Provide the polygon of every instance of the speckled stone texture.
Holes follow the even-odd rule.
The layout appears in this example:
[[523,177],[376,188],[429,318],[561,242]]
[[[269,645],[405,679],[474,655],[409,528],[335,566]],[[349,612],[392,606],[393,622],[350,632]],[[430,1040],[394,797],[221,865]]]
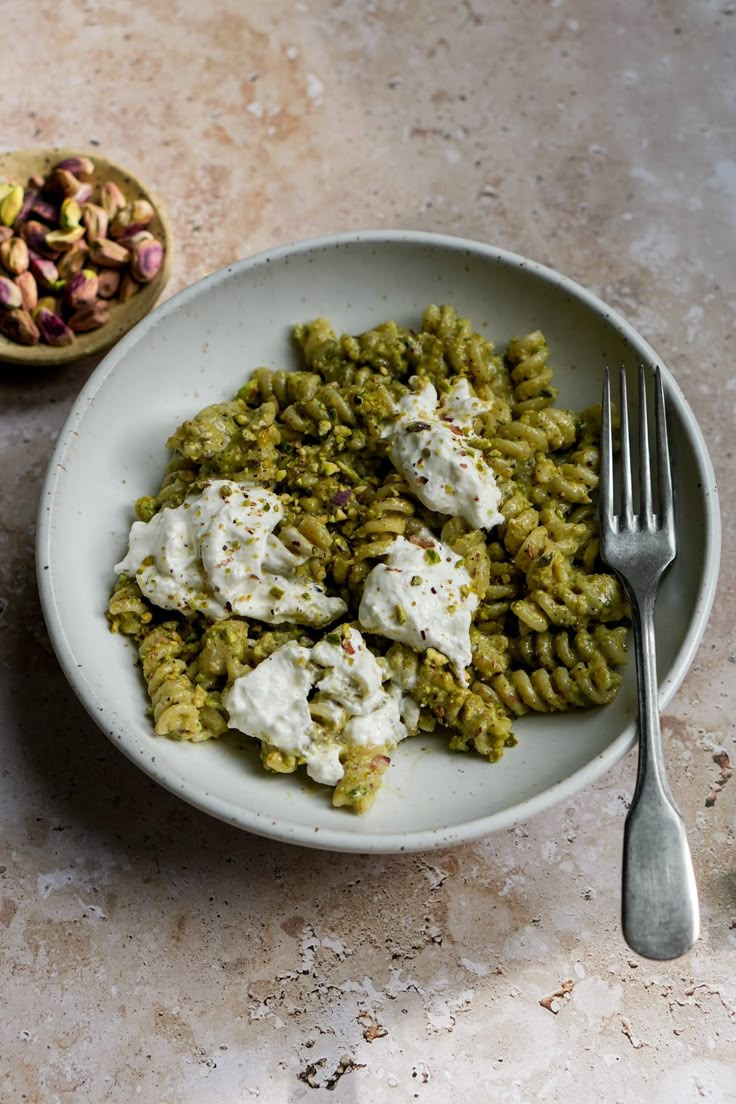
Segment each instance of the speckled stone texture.
[[392,226],[438,230],[487,241],[545,261],[598,292],[639,328],[673,370],[710,443],[723,497],[725,567],[711,624],[694,665],[663,721],[672,785],[689,827],[702,900],[703,935],[694,952],[674,963],[654,965],[628,952],[618,927],[621,835],[636,766],[633,755],[576,799],[508,832],[432,857],[343,857],[278,845],[230,829],[191,810],[140,774],[95,730],[64,681],[46,639],[33,576],[34,520],[40,481],[56,432],[93,363],[32,374],[0,365],[0,632],[2,761],[0,907],[3,1014],[0,1018],[0,1098],[4,1104],[318,1102],[605,1102],[669,1104],[736,1101],[736,852],[734,848],[734,723],[733,460],[736,383],[732,342],[736,191],[734,5],[727,0],[607,3],[601,0],[419,2],[150,0],[148,5],[79,0],[22,4],[3,4],[1,148],[58,144],[98,150],[140,173],[167,201],[178,242],[170,293],[233,260],[277,243],[343,229]]

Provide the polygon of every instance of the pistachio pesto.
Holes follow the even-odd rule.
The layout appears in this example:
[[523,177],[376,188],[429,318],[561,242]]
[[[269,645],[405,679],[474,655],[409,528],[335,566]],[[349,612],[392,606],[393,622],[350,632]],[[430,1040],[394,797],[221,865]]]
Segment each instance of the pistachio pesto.
[[234,396],[197,411],[169,437],[170,459],[159,490],[140,499],[107,613],[112,630],[131,636],[137,646],[156,734],[199,742],[236,728],[259,741],[264,769],[285,774],[301,768],[333,791],[333,804],[364,813],[373,801],[396,748],[403,739],[438,727],[454,750],[473,751],[494,762],[517,741],[512,726],[522,714],[604,705],[616,694],[626,656],[627,606],[618,581],[600,565],[594,493],[598,478],[599,409],[578,413],[556,406],[547,343],[539,330],[515,339],[501,352],[450,306],[429,306],[415,330],[387,321],[360,335],[338,334],[325,318],[294,327],[302,365],[295,371],[257,367]]

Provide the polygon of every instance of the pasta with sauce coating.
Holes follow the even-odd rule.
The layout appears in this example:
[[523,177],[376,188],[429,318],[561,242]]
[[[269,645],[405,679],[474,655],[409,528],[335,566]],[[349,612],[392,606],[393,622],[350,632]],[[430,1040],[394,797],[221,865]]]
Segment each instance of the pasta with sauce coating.
[[[518,716],[604,705],[617,693],[626,656],[627,604],[618,580],[600,566],[594,497],[598,480],[600,413],[556,407],[550,349],[539,330],[513,339],[502,354],[451,306],[430,305],[416,330],[388,321],[358,335],[339,335],[324,317],[294,327],[303,365],[296,371],[258,367],[233,398],[197,411],[168,438],[171,457],[159,490],[137,500],[139,534],[165,509],[175,517],[187,549],[186,567],[198,587],[215,586],[206,571],[218,571],[214,601],[160,603],[161,589],[179,587],[178,565],[156,550],[119,574],[106,611],[112,630],[132,637],[138,648],[156,733],[195,742],[221,736],[233,722],[231,690],[287,653],[298,658],[308,691],[300,716],[306,718],[303,745],[289,746],[277,731],[256,733],[265,770],[289,774],[304,765],[319,781],[329,777],[335,806],[367,811],[400,738],[441,725],[449,729],[449,747],[496,760],[517,741],[513,731]],[[256,546],[269,549],[270,592],[277,604],[288,589],[333,601],[323,620],[285,621],[229,608],[229,572],[236,581],[244,543]],[[464,509],[462,494],[445,473],[441,497],[430,495],[434,449],[442,431],[444,472],[476,470],[481,486],[497,487],[501,524]],[[393,626],[374,615],[365,629],[360,613],[382,570],[397,573],[405,589],[388,614]],[[444,602],[468,637],[462,650],[438,648],[435,622]],[[402,432],[417,435],[416,468],[406,474],[395,465],[394,440]],[[197,497],[206,491],[223,535],[214,545]],[[356,643],[372,674],[358,694],[351,665]],[[268,489],[258,500],[262,512],[274,508],[267,532],[248,504],[248,487]],[[395,549],[412,549],[414,567],[403,578]],[[411,621],[422,602],[434,611],[425,631]],[[382,744],[364,735],[379,716],[388,735]],[[226,513],[236,488],[243,506]],[[319,666],[331,648],[336,666]],[[158,576],[148,575],[151,559],[158,562]],[[327,756],[314,768],[315,747]],[[435,396],[422,406],[420,394]]]

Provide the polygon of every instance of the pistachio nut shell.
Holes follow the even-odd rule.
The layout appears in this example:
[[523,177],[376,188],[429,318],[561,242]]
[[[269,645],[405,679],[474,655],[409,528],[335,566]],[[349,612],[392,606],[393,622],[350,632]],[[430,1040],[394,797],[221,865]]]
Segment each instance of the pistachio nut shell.
[[67,282],[64,289],[64,301],[70,309],[75,310],[84,304],[94,301],[97,297],[99,280],[97,273],[89,269],[82,269]]
[[102,206],[92,203],[85,203],[82,208],[81,217],[82,224],[86,231],[86,236],[88,241],[92,241],[99,238],[105,238],[107,235],[109,221],[107,213]]
[[82,210],[81,205],[75,197],[66,197],[62,202],[59,215],[59,224],[61,229],[66,230],[70,230],[76,228],[80,225]]
[[45,183],[45,178],[40,174],[33,174],[29,179],[29,183],[32,188],[40,189],[44,187]]
[[68,280],[83,268],[87,259],[88,249],[87,243],[83,239],[79,239],[64,253],[61,256],[57,262],[57,267],[59,279]]
[[11,189],[0,202],[0,221],[3,225],[12,227],[23,206],[24,192],[23,186],[15,185]]
[[127,249],[115,242],[107,238],[99,238],[89,242],[89,256],[91,261],[98,265],[106,267],[121,267],[128,262],[130,255]]
[[35,321],[43,339],[48,344],[54,346],[66,346],[74,342],[74,333],[59,315],[41,306],[35,313]]
[[10,310],[22,307],[22,298],[20,290],[12,279],[6,276],[0,276],[0,311]]
[[58,206],[48,200],[40,198],[36,198],[33,202],[30,209],[30,214],[34,215],[36,219],[40,219],[53,227],[57,225],[59,218],[59,210]]
[[44,190],[46,194],[59,199],[76,195],[80,186],[80,181],[72,174],[64,169],[54,169],[46,179]]
[[121,281],[121,275],[120,270],[111,268],[103,268],[98,274],[98,297],[102,299],[109,300],[115,298],[120,287]]
[[71,330],[76,333],[88,332],[98,328],[110,320],[111,308],[109,303],[98,299],[83,305],[68,318],[68,325]]
[[40,332],[30,314],[24,309],[18,308],[3,312],[0,316],[0,330],[4,336],[16,343],[28,346],[36,345],[40,338]]
[[16,219],[16,225],[21,222],[25,221],[30,215],[33,205],[38,197],[38,189],[27,187],[24,191],[23,203]]
[[124,246],[130,250],[134,246],[142,241],[149,241],[154,239],[154,235],[150,231],[133,226],[120,237],[117,240],[119,244]]
[[130,272],[125,272],[122,277],[119,290],[118,297],[119,302],[124,303],[128,302],[140,289],[142,285],[134,279]]
[[16,235],[0,243],[0,261],[7,272],[13,275],[18,275],[26,271],[29,265],[29,253],[27,243]]
[[91,180],[95,170],[94,164],[89,158],[82,156],[65,158],[54,166],[54,170],[63,170],[70,173],[81,181],[87,182]]
[[120,188],[112,181],[107,181],[101,186],[100,193],[100,204],[106,212],[110,220],[114,219],[120,209],[125,207],[127,203],[126,197]]
[[32,254],[37,254],[47,257],[54,257],[58,255],[58,250],[51,249],[46,242],[46,236],[50,232],[48,227],[43,223],[33,220],[29,220],[21,225],[18,230],[18,235],[23,238]]
[[0,225],[0,243],[4,242],[13,236],[14,232],[13,228]]
[[36,306],[31,313],[34,319],[40,310],[46,310],[62,316],[62,308],[59,300],[51,296],[45,296],[38,299]]
[[127,205],[118,212],[112,221],[110,228],[110,235],[114,238],[118,238],[134,227],[138,229],[143,229],[153,220],[155,213],[153,206],[146,199],[138,199]]
[[19,290],[21,295],[23,309],[31,313],[36,307],[38,303],[38,292],[36,280],[30,271],[25,271],[16,276],[15,283]]
[[136,244],[131,251],[131,263],[130,268],[132,276],[140,283],[147,283],[154,279],[160,270],[163,259],[163,244],[154,238],[150,241],[143,241]]
[[46,234],[45,242],[47,247],[58,250],[64,251],[70,247],[84,236],[85,231],[83,226],[78,225],[70,229],[62,230],[62,229],[50,231]]
[[52,260],[39,257],[32,256],[29,263],[29,267],[32,274],[41,288],[52,290],[57,284],[59,280],[59,275],[57,267]]

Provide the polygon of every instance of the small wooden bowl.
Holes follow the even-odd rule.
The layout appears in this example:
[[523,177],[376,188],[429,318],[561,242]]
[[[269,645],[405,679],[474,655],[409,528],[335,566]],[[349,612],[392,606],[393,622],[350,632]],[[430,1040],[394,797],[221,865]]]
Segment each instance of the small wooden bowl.
[[35,174],[46,175],[55,164],[64,159],[75,156],[88,156],[96,166],[92,186],[111,180],[119,186],[129,201],[145,197],[157,212],[148,229],[164,246],[163,262],[157,276],[124,304],[111,300],[111,319],[97,330],[78,334],[71,345],[55,347],[40,342],[33,346],[24,346],[11,341],[0,334],[0,367],[3,363],[36,366],[60,365],[102,352],[114,344],[152,309],[168,281],[172,251],[172,233],[168,217],[161,201],[132,173],[97,153],[59,148],[29,148],[0,154],[0,180],[7,179],[26,185],[29,178]]

